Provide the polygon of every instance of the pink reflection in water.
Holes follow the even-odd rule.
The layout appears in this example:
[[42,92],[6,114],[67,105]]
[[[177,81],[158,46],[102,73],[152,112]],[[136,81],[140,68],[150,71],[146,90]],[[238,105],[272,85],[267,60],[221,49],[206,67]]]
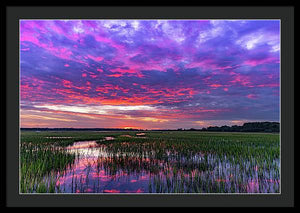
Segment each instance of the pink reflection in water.
[[135,135],[140,136],[144,136],[146,134],[144,133],[138,133]]
[[71,146],[66,147],[66,149],[70,150],[74,149],[78,149],[89,148],[97,147],[99,145],[95,142],[97,141],[86,141],[84,142],[76,142]]
[[90,173],[90,174],[92,178],[100,178],[102,182],[103,181],[108,181],[112,178],[110,177],[112,176],[106,175],[104,170],[100,170],[102,171],[96,172],[97,171]]
[[136,190],[125,190],[126,193],[143,193],[144,191],[144,190],[140,188]]
[[251,180],[253,181],[249,181],[247,187],[247,192],[253,193],[254,192],[258,192],[259,190],[259,181],[257,180]]
[[[187,174],[185,170],[179,169],[174,173],[173,169],[165,166],[165,162],[161,160],[149,158],[142,158],[133,156],[127,157],[125,162],[119,158],[109,157],[109,155],[94,141],[73,143],[75,144],[66,149],[76,149],[81,155],[77,156],[73,165],[65,171],[57,174],[58,179],[56,185],[62,187],[63,184],[67,188],[66,192],[85,193],[124,193],[142,193],[147,192],[149,180],[158,175],[163,184],[165,184],[166,178],[173,179],[181,178],[182,173],[185,178],[194,178],[196,174],[204,175],[198,170],[192,170]],[[128,168],[133,161],[133,165],[138,166],[147,164],[160,166],[158,173],[151,173],[146,170],[143,170],[139,173],[129,171],[125,172],[117,166],[114,170],[114,166],[119,164],[117,161],[122,164],[129,162]],[[243,183],[243,189],[250,193],[258,192],[260,190],[259,185],[264,183],[279,184],[279,180],[268,179],[261,182],[257,179],[253,179]],[[213,181],[218,183],[222,182],[230,185],[229,182],[234,180],[234,175],[230,173],[225,177],[214,179]],[[212,176],[214,171],[206,171]],[[258,167],[257,166],[251,169],[258,171]],[[98,150],[99,154],[95,154]]]
[[112,137],[105,137],[106,142],[107,141],[110,140],[114,140],[116,138]]
[[[57,173],[57,179],[56,186],[60,186],[60,188],[66,190],[63,192],[88,193],[94,193],[98,192],[111,193],[118,193],[122,192],[127,188],[131,188],[130,183],[137,183],[139,184],[133,187],[140,187],[140,180],[144,180],[148,179],[147,175],[144,175],[140,178],[135,176],[135,174],[130,175],[125,172],[121,170],[117,170],[111,173],[111,167],[106,168],[104,165],[114,164],[116,159],[112,157],[109,157],[105,151],[103,151],[103,147],[99,146],[95,141],[87,141],[85,142],[76,142],[71,146],[67,147],[67,150],[75,150],[74,154],[77,153],[75,161],[73,165],[69,168],[64,171]],[[132,191],[132,193],[141,193],[142,189],[137,189]],[[129,160],[135,161],[140,159],[135,157],[130,157]],[[113,189],[109,188],[113,185]],[[113,137],[109,137],[108,140],[109,140]],[[145,158],[148,162],[150,160]]]
[[110,190],[106,189],[108,190],[103,190],[104,193],[120,193],[120,190],[112,189]]
[[217,179],[214,181],[219,182],[229,182],[231,180],[225,179]]
[[148,177],[146,176],[140,176],[139,179],[144,180],[148,179]]
[[135,192],[138,193],[142,193],[144,191],[141,189],[139,189]]
[[85,190],[87,191],[85,192],[93,192],[93,189],[89,188]]

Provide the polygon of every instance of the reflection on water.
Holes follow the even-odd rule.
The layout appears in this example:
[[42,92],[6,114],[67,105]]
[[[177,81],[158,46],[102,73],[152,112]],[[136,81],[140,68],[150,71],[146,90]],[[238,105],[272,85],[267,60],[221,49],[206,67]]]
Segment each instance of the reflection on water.
[[140,136],[144,136],[146,134],[144,133],[138,133],[135,135]]
[[46,137],[44,138],[53,139],[69,139],[74,137],[64,136],[66,137],[62,136],[49,136],[51,137]]
[[[84,151],[86,151],[90,150],[85,148],[91,148],[96,147],[98,146],[96,142],[94,141],[85,141],[81,142],[76,142],[71,146],[66,147],[67,150],[74,150],[69,152],[77,153],[81,154],[83,150]],[[80,149],[82,150],[77,150],[76,152],[76,149]]]
[[[61,192],[72,193],[139,193],[144,192],[144,190],[148,188],[149,174],[148,172],[143,172],[136,174],[129,174],[125,171],[120,170],[118,171],[113,171],[106,167],[108,161],[112,162],[113,161],[110,154],[105,149],[105,145],[99,145],[94,141],[85,141],[83,142],[77,142],[66,148],[70,153],[75,153],[77,157],[74,164],[69,168],[63,172],[57,175],[58,179],[56,185],[59,185]],[[105,140],[113,140],[113,137],[106,137]]]
[[[57,192],[64,193],[197,193],[210,192],[259,193],[279,192],[279,174],[275,171],[262,170],[249,161],[242,165],[234,165],[225,157],[220,159],[211,154],[205,154],[200,153],[187,159],[182,156],[178,158],[178,155],[166,150],[167,158],[161,159],[152,158],[153,151],[142,155],[132,152],[117,152],[113,153],[107,150],[107,145],[100,145],[93,141],[85,141],[81,142],[77,142],[65,149],[69,152],[76,154],[75,162],[65,170],[51,175],[56,175],[56,180]],[[279,160],[273,163],[280,167]],[[112,137],[107,137],[106,140],[113,140]],[[124,147],[129,144],[123,143]]]

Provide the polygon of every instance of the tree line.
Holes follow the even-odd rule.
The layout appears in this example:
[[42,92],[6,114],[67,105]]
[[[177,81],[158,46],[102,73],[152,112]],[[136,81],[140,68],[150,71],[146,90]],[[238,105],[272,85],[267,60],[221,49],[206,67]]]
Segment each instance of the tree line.
[[197,131],[206,131],[225,132],[279,132],[280,130],[280,123],[276,122],[249,122],[245,123],[241,126],[236,125],[230,126],[225,125],[223,126],[210,126],[205,128],[199,129],[193,129],[195,128],[187,129],[178,129],[178,130]]

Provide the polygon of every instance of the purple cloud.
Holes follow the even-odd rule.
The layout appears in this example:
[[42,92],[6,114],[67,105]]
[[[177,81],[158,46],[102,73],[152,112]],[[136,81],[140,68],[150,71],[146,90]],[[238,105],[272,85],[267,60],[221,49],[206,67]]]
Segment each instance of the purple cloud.
[[[34,126],[43,113],[58,113],[66,117],[65,121],[59,116],[59,125],[67,127],[75,118],[84,126],[89,125],[108,125],[107,119],[113,119],[112,127],[124,126],[126,122],[145,128],[162,128],[197,127],[205,121],[218,121],[229,124],[233,121],[269,120],[279,121],[280,55],[280,38],[279,21],[273,20],[140,20],[21,20],[20,25],[21,117],[23,126]],[[30,117],[32,112],[41,114]],[[138,106],[150,106],[151,110],[147,108]],[[51,124],[43,121],[44,125]]]

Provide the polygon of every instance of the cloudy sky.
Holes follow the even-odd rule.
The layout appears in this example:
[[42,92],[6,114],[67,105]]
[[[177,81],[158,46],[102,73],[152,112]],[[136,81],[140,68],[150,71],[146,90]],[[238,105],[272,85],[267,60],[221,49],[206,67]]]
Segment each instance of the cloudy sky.
[[280,22],[276,20],[20,20],[20,106],[21,127],[90,127],[159,129],[200,128],[215,125],[239,125],[249,121],[279,121],[280,95]]

